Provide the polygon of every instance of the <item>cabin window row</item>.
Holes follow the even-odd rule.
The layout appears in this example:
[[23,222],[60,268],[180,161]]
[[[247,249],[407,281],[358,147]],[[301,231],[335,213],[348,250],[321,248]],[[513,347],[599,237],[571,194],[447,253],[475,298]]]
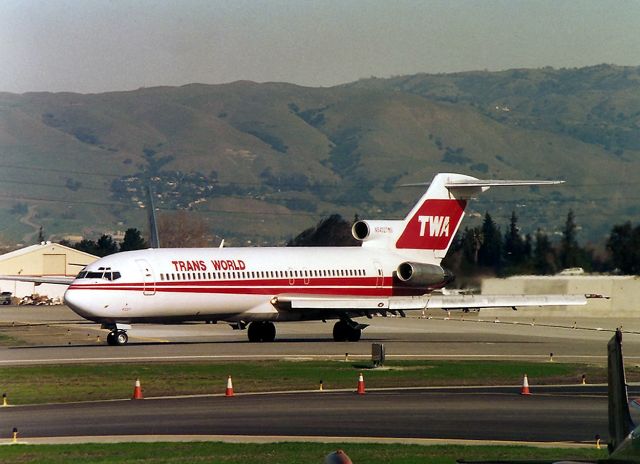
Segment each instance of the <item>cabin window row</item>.
[[329,270],[305,270],[267,271],[248,271],[226,272],[202,272],[180,273],[160,273],[160,281],[175,281],[202,280],[206,279],[211,280],[228,280],[245,279],[268,278],[287,278],[291,279],[300,278],[323,277],[337,277],[366,276],[365,269],[333,269]]

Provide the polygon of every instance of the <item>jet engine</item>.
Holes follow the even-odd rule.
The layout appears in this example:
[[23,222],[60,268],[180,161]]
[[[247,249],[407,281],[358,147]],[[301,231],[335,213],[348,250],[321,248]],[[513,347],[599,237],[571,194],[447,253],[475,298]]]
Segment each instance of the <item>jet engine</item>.
[[448,270],[438,265],[422,263],[408,262],[404,262],[397,267],[396,275],[400,281],[407,285],[421,287],[436,287],[443,286],[454,280],[455,276]]
[[378,220],[374,221],[364,220],[359,220],[352,225],[352,234],[355,239],[364,242],[380,242],[381,246],[387,242],[392,243],[397,234],[402,228],[403,221],[393,220]]

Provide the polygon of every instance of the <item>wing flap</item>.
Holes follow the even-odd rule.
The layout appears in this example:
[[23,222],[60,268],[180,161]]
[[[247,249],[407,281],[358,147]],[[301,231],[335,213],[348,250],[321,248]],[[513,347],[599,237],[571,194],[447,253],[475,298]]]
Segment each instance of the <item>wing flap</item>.
[[588,295],[557,295],[549,294],[547,295],[428,295],[413,297],[392,296],[388,297],[375,297],[308,295],[281,295],[274,297],[272,303],[280,308],[295,311],[310,309],[323,309],[351,311],[355,310],[368,311],[396,311],[434,309],[452,310],[463,309],[530,307],[559,306],[569,306],[586,305]]

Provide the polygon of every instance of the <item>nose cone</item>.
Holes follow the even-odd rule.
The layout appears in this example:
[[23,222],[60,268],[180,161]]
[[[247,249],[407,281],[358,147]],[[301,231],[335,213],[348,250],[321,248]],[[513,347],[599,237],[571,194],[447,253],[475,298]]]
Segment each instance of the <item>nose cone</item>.
[[95,298],[91,299],[91,291],[79,289],[74,289],[72,284],[66,291],[64,295],[64,303],[77,314],[86,319],[93,320],[98,319],[94,309],[96,304]]

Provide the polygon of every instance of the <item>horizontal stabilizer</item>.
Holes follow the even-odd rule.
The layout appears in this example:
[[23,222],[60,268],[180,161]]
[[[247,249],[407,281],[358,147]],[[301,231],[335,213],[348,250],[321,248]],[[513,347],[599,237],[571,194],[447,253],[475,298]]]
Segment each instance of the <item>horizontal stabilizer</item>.
[[566,181],[560,180],[482,180],[479,179],[475,180],[452,181],[445,183],[445,187],[449,189],[453,188],[468,187],[485,187],[508,186],[524,186],[547,185],[555,185],[562,184]]

